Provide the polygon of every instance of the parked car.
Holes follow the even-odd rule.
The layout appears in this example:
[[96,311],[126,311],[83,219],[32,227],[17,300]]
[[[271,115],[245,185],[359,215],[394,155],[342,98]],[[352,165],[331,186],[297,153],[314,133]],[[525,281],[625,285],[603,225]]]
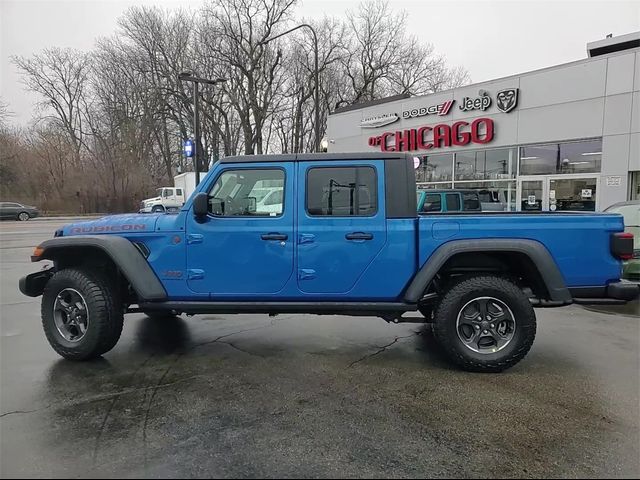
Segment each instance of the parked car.
[[22,204],[15,202],[0,202],[0,219],[12,219],[22,221],[26,221],[32,218],[39,216],[39,211],[36,207]]
[[276,187],[271,189],[268,193],[257,202],[256,207],[256,212],[258,213],[274,215],[278,215],[282,213],[283,201],[283,189],[280,187]]
[[623,273],[623,278],[634,281],[640,282],[640,200],[624,202],[617,203],[604,210],[608,213],[617,213],[622,215],[624,219],[625,231],[626,232],[634,235],[633,258],[624,262]]
[[[468,215],[418,215],[416,208],[416,184],[413,156],[400,153],[355,153],[268,155],[225,157],[209,172],[177,215],[117,215],[66,225],[34,249],[31,261],[50,260],[53,266],[19,279],[20,290],[27,296],[42,296],[41,314],[44,333],[54,350],[71,361],[92,359],[113,349],[121,335],[124,313],[144,312],[152,317],[182,314],[292,313],[378,316],[393,323],[422,321],[433,324],[434,336],[451,362],[470,371],[499,372],[520,362],[531,348],[537,331],[534,307],[558,307],[570,304],[625,303],[638,297],[640,289],[636,284],[620,281],[621,259],[633,253],[633,239],[625,232],[622,216],[599,213]],[[283,185],[282,214],[273,216],[256,212],[255,198],[248,195],[258,183]],[[423,319],[404,314],[418,311]]]
[[446,190],[417,189],[417,209],[419,213],[444,213],[459,212],[463,211],[468,212],[478,212],[482,211],[480,199],[478,193],[473,190],[462,190],[458,189],[454,190],[450,189]]

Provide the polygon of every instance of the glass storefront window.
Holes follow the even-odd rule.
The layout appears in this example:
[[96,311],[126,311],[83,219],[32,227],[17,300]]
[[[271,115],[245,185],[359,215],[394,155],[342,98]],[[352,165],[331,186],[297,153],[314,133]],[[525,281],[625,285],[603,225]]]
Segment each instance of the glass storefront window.
[[558,144],[552,144],[550,145],[542,145],[521,147],[520,152],[520,175],[534,175],[553,174],[558,173]]
[[557,144],[526,146],[520,148],[520,175],[574,174],[579,173],[599,173],[601,170],[602,144],[601,140],[573,142]]
[[596,141],[577,142],[560,144],[560,173],[570,174],[579,173],[597,173],[601,171],[602,145],[601,139]]
[[514,160],[516,157],[516,149],[499,149],[493,150],[469,152],[457,152],[455,158],[455,180],[491,180],[515,178]]
[[481,202],[482,211],[516,211],[516,185],[515,181],[474,182],[464,182],[458,181],[454,184],[456,189],[469,189],[477,191]]
[[437,190],[452,189],[452,185],[449,181],[449,183],[417,183],[418,190],[419,189],[433,189]]
[[423,156],[421,164],[416,170],[417,182],[433,182],[452,181],[452,174],[453,154],[440,154],[438,155],[433,155]]

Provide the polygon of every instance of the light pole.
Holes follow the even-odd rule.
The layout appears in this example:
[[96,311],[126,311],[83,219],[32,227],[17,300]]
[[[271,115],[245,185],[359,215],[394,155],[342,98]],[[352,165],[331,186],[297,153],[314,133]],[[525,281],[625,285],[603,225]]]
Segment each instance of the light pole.
[[312,33],[314,40],[314,66],[315,94],[314,98],[315,108],[315,151],[320,152],[320,114],[319,110],[320,106],[319,97],[319,81],[318,58],[318,42],[317,35],[313,27],[308,24],[302,24],[280,34],[262,41],[257,44],[260,45],[264,45],[274,40],[303,27],[308,28]]
[[200,142],[199,108],[198,95],[199,97],[199,84],[201,83],[213,85],[226,82],[226,78],[220,78],[213,80],[203,78],[195,76],[192,72],[181,72],[178,76],[179,80],[184,81],[188,81],[193,83],[194,122],[194,160],[195,182],[197,187],[200,181],[200,166],[201,154],[199,146]]

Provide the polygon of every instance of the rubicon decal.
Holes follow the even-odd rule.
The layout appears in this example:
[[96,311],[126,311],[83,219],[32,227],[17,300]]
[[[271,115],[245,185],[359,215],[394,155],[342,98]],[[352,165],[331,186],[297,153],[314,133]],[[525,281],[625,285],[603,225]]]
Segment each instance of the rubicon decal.
[[406,119],[430,115],[436,114],[440,116],[446,115],[450,112],[451,108],[455,102],[455,100],[449,100],[442,103],[436,105],[432,105],[427,107],[421,107],[408,110],[402,112],[402,118]]
[[75,227],[71,228],[71,234],[92,233],[119,232],[122,231],[137,231],[146,230],[146,224],[125,224],[121,225],[102,225],[86,227]]
[[472,122],[458,121],[451,125],[445,124],[440,124],[392,132],[385,132],[377,136],[373,136],[368,139],[369,146],[380,147],[381,152],[394,152],[422,150],[428,150],[454,146],[464,146],[470,144],[486,144],[492,141],[495,133],[493,120],[489,118],[478,118]]

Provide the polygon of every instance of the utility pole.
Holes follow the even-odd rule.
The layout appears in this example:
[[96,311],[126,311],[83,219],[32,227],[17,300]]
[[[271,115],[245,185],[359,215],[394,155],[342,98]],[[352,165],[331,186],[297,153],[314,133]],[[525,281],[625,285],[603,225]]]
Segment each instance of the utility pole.
[[296,30],[302,28],[308,28],[312,33],[314,41],[314,79],[315,87],[314,85],[315,93],[314,97],[315,109],[315,151],[320,152],[321,143],[320,136],[320,112],[319,89],[319,63],[318,59],[319,55],[318,50],[318,39],[314,28],[308,24],[302,24],[280,34],[262,41],[257,44],[260,45],[265,45],[272,41]]
[[193,147],[194,151],[194,170],[196,178],[196,187],[200,181],[200,174],[202,154],[201,150],[199,146],[201,142],[200,137],[199,106],[199,84],[201,83],[213,85],[226,82],[226,78],[220,78],[213,80],[203,78],[195,76],[192,72],[183,72],[178,75],[179,80],[184,81],[188,81],[193,83],[194,125],[194,143]]

